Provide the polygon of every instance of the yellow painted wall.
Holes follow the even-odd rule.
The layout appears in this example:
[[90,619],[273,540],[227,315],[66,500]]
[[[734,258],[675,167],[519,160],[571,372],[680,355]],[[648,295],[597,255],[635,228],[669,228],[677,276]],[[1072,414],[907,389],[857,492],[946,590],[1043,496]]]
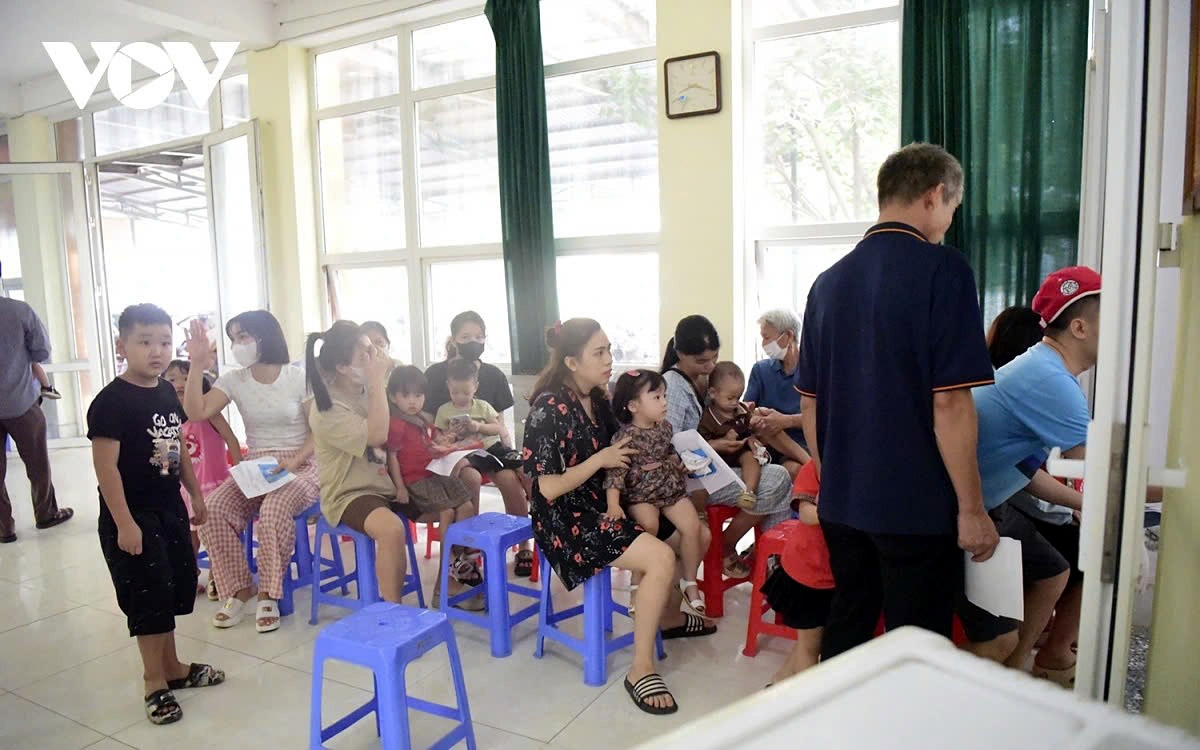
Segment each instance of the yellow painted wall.
[[[740,74],[740,3],[729,0],[657,0],[657,21],[659,164],[661,227],[659,246],[660,262],[660,340],[665,347],[679,318],[689,314],[702,313],[714,322],[722,339],[723,358],[734,358],[735,332],[744,336],[741,257],[742,232],[739,202],[741,135],[739,105],[734,84]],[[668,58],[712,50],[720,54],[723,107],[721,113],[671,120],[665,117],[663,63]]]
[[247,62],[251,116],[260,121],[263,194],[271,309],[279,319],[287,338],[293,359],[300,359],[305,334],[320,329],[322,304],[314,208],[312,142],[308,77],[309,56],[306,49],[282,44],[267,50],[249,53]]
[[1149,716],[1200,735],[1200,644],[1196,639],[1200,629],[1200,587],[1196,586],[1200,567],[1200,420],[1193,418],[1200,413],[1200,390],[1194,382],[1200,370],[1200,216],[1189,217],[1184,223],[1180,241],[1181,269],[1180,309],[1175,379],[1170,430],[1168,466],[1182,465],[1190,469],[1186,488],[1165,491],[1148,670],[1145,710]]

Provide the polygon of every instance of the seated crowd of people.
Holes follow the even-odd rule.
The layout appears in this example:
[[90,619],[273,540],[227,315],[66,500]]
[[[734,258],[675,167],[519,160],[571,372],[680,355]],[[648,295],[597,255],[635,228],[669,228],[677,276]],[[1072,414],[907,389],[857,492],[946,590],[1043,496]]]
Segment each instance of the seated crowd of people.
[[[962,167],[940,147],[915,143],[891,155],[878,172],[880,219],[854,250],[814,282],[802,320],[791,310],[771,310],[757,321],[764,355],[747,376],[736,363],[721,360],[716,326],[700,314],[679,320],[659,368],[614,373],[610,342],[599,321],[576,317],[547,330],[548,363],[532,388],[520,448],[502,419],[515,400],[503,371],[483,361],[486,323],[471,310],[454,317],[445,359],[423,371],[391,361],[383,325],[342,321],[308,338],[303,369],[292,365],[281,326],[266,310],[243,312],[225,326],[237,368],[209,382],[214,350],[204,325],[192,324],[187,362],[171,360],[171,318],[154,305],[133,305],[120,315],[118,348],[129,369],[96,397],[87,417],[102,500],[99,535],[119,601],[143,655],[147,718],[158,724],[183,715],[173,690],[219,684],[225,675],[213,666],[180,662],[174,646],[174,617],[192,612],[197,585],[196,555],[202,544],[212,564],[207,596],[223,602],[211,624],[236,628],[250,613],[260,634],[278,629],[284,576],[295,544],[295,518],[319,498],[323,517],[374,539],[380,592],[386,602],[402,600],[409,521],[450,525],[478,513],[481,485],[495,485],[509,514],[531,517],[534,542],[568,591],[612,567],[632,572],[633,660],[624,684],[634,703],[649,714],[674,713],[678,706],[655,666],[655,638],[690,638],[714,633],[696,574],[709,545],[719,545],[724,575],[744,579],[752,570],[753,547],[739,551],[744,536],[789,522],[797,530],[762,587],[772,607],[799,635],[775,682],[873,638],[881,619],[888,629],[912,624],[949,636],[956,617],[966,633],[965,649],[1018,669],[1028,669],[1034,646],[1055,616],[1031,669],[1065,685],[1072,681],[1081,582],[1078,564],[1080,492],[1050,477],[1041,466],[1052,447],[1082,457],[1090,412],[1077,378],[1097,361],[1099,275],[1081,266],[1051,273],[1029,307],[1007,309],[985,334],[973,273],[960,253],[940,244],[962,195]],[[972,604],[963,594],[964,554],[987,560],[1001,535],[1021,540],[1026,590],[1025,620],[1001,618]],[[713,492],[687,489],[688,467],[671,442],[676,433],[697,431],[738,479]],[[263,496],[247,498],[229,473],[231,463],[270,457],[292,480]],[[452,595],[479,584],[483,575],[476,550],[442,545]],[[241,534],[256,517],[258,583],[248,567]],[[716,540],[704,516],[711,505],[737,509]],[[232,401],[244,420],[246,454],[221,413]],[[514,574],[529,577],[535,558],[528,542],[516,554]],[[480,450],[441,471],[430,470],[434,460],[468,448]],[[482,594],[455,606],[481,610]]]

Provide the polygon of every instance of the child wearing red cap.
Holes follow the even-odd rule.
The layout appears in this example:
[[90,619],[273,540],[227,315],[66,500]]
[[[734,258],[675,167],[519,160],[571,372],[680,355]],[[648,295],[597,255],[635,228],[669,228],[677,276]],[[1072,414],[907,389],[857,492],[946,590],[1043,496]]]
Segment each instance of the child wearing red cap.
[[817,506],[820,485],[816,463],[810,462],[801,467],[793,484],[793,504],[803,525],[792,537],[790,545],[782,552],[780,564],[767,579],[762,590],[769,604],[787,626],[797,629],[797,638],[791,653],[772,679],[771,685],[819,663],[822,636],[834,594],[834,579],[829,560],[829,551],[819,524]]

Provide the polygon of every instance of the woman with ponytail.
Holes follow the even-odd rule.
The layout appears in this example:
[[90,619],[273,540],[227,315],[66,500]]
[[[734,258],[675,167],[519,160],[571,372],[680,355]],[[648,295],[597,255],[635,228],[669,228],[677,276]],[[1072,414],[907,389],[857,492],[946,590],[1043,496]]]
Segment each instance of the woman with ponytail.
[[[702,315],[691,315],[680,320],[666,348],[662,366],[662,374],[667,385],[668,419],[676,432],[697,430],[706,405],[709,375],[713,372],[719,357],[720,340],[714,325]],[[752,528],[758,526],[760,533],[791,517],[790,495],[791,478],[786,469],[776,464],[763,465],[757,489],[755,505],[738,513],[723,533],[723,571],[728,577],[743,578],[750,575],[751,565],[736,553],[736,544]],[[736,484],[731,484],[711,495],[701,489],[691,495],[699,511],[708,505],[736,506],[741,488]],[[741,468],[733,465],[732,470],[740,476]]]
[[[263,633],[279,629],[278,599],[282,598],[284,573],[290,563],[295,543],[294,517],[317,501],[317,473],[306,413],[307,390],[303,371],[289,364],[288,348],[278,321],[266,310],[254,310],[233,317],[226,326],[233,358],[241,367],[224,372],[208,392],[204,392],[203,373],[212,366],[213,348],[204,322],[194,320],[187,345],[190,367],[185,386],[183,405],[189,421],[211,420],[232,402],[236,404],[245,427],[250,459],[273,458],[279,463],[274,473],[291,472],[296,479],[261,497],[247,498],[230,477],[205,498],[209,513],[207,522],[198,528],[201,541],[208,550],[217,592],[226,599],[211,623],[218,628],[231,628],[243,620],[247,603],[257,592],[256,631]],[[240,537],[255,514],[258,541],[257,562],[259,577],[257,590]]]
[[398,603],[401,599],[406,568],[406,524],[392,508],[397,491],[388,473],[385,446],[388,439],[390,418],[385,382],[392,363],[386,353],[377,349],[360,327],[348,321],[336,321],[327,332],[310,334],[306,348],[306,372],[316,405],[310,416],[318,463],[322,513],[331,525],[343,524],[372,538],[376,544],[376,572],[381,594],[386,601]]
[[635,704],[646,713],[671,714],[679,709],[661,677],[654,672],[654,642],[661,626],[670,626],[681,635],[705,635],[716,630],[697,616],[678,612],[678,604],[670,617],[664,615],[676,574],[676,557],[672,548],[628,519],[609,517],[603,483],[606,469],[626,468],[633,452],[625,438],[610,445],[611,437],[619,428],[604,390],[613,372],[609,339],[595,320],[576,318],[555,326],[546,334],[551,357],[534,386],[524,437],[525,472],[533,479],[531,505],[534,539],[568,591],[596,575],[607,575],[609,566],[629,570],[641,576],[634,620],[634,659],[624,684]]

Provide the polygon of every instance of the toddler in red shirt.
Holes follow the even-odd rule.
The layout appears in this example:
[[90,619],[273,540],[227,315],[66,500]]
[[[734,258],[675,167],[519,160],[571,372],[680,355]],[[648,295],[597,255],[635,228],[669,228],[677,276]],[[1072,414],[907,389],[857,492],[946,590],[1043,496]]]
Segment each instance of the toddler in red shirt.
[[780,564],[767,579],[762,590],[769,604],[787,626],[797,629],[797,639],[791,653],[772,679],[772,685],[818,663],[824,626],[829,614],[834,592],[834,580],[830,565],[828,549],[818,521],[817,508],[819,481],[816,464],[810,461],[801,468],[793,484],[794,503],[801,525],[782,554]]

